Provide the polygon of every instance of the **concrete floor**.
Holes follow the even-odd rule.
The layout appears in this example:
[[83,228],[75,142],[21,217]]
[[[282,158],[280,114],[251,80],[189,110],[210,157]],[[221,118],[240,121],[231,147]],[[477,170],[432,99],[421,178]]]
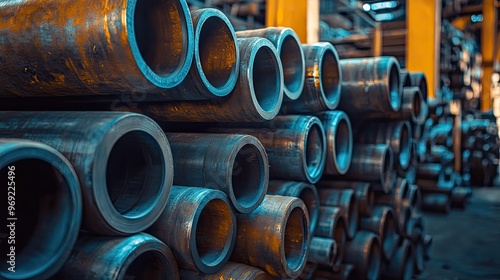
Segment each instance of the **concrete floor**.
[[478,279],[485,280],[500,280],[500,187],[493,188],[474,188],[470,203],[465,210],[453,209],[449,215],[430,214],[426,213],[425,218],[426,232],[430,233],[433,237],[431,252],[431,260],[427,262],[426,270],[417,279],[456,280]]

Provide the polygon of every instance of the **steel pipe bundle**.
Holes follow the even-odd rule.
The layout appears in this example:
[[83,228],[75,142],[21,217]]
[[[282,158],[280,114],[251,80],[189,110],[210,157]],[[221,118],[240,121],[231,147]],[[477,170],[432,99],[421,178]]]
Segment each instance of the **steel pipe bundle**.
[[54,149],[44,144],[31,141],[15,139],[0,139],[0,173],[5,180],[5,215],[1,216],[7,221],[0,232],[5,250],[1,257],[0,276],[3,279],[13,278],[18,279],[49,278],[59,270],[67,259],[77,238],[82,217],[82,200],[79,182],[76,173],[67,159]]
[[172,155],[168,141],[163,132],[157,124],[147,117],[132,113],[102,112],[0,112],[0,137],[29,139],[47,144],[62,153],[71,163],[79,177],[83,199],[83,222],[82,227],[86,230],[105,235],[127,235],[140,232],[152,225],[164,209],[172,186],[173,172]]
[[244,263],[261,268],[272,276],[284,278],[295,278],[300,275],[306,264],[310,238],[309,231],[309,219],[305,205],[300,199],[284,196],[266,195],[263,202],[257,209],[250,213],[237,215],[238,229],[236,242],[233,253],[231,257],[232,261]]
[[140,279],[164,279],[179,280],[179,272],[176,261],[172,252],[165,244],[156,238],[148,234],[140,233],[140,234],[124,237],[109,237],[85,235],[81,236],[72,252],[70,257],[58,274],[52,279],[61,280],[69,279],[82,280],[92,279],[99,280]]
[[346,226],[344,216],[344,212],[341,207],[325,206],[321,206],[320,209],[317,227],[316,226],[315,236],[325,238],[334,239],[336,243],[336,250],[337,252],[335,256],[334,265],[337,266],[341,264],[343,258],[344,250],[346,239]]
[[339,59],[336,50],[331,43],[323,42],[319,42],[311,45],[302,45],[305,58],[305,82],[302,93],[298,99],[291,101],[285,101],[281,110],[283,114],[306,113],[315,113],[317,112],[336,109],[339,103],[341,92],[341,88],[342,74],[339,65]]
[[354,191],[349,189],[342,190],[328,189],[319,189],[318,193],[320,197],[320,204],[323,206],[329,206],[338,207],[342,210],[342,214],[344,218],[346,233],[348,238],[353,238],[357,230],[358,226],[358,219],[359,215],[358,210],[358,203]]
[[409,280],[413,279],[414,271],[414,264],[413,249],[410,242],[405,239],[400,245],[397,249],[393,257],[389,263],[382,272],[382,276],[387,279],[392,279],[397,280],[401,279],[405,280]]
[[391,207],[385,206],[376,206],[373,211],[372,217],[362,218],[360,221],[360,230],[365,230],[370,231],[378,235],[380,242],[382,255],[385,260],[390,260],[397,246],[399,239],[397,232],[397,218],[394,213]]
[[406,69],[400,69],[400,78],[401,88],[410,87],[412,86],[412,83],[409,71]]
[[267,28],[239,31],[235,34],[240,38],[257,37],[262,37],[270,40],[277,49],[283,67],[284,77],[284,101],[290,101],[298,99],[300,97],[304,87],[305,79],[305,62],[304,53],[298,36],[293,29],[284,27],[267,27]]
[[425,101],[418,87],[406,87],[403,91],[403,95],[401,107],[401,119],[410,120],[415,124],[421,125],[425,122],[426,116],[426,108],[425,110],[426,105]]
[[409,187],[406,179],[399,178],[395,189],[391,194],[377,193],[375,195],[375,200],[376,204],[386,205],[393,207],[396,218],[398,224],[397,229],[397,233],[403,236],[408,232],[410,218],[411,218],[412,209],[405,202],[408,196],[408,189]]
[[366,217],[370,217],[372,214],[372,210],[374,206],[375,202],[375,194],[371,184],[367,182],[343,181],[326,181],[324,180],[317,183],[318,187],[326,189],[351,189],[355,191],[356,199],[358,203],[358,211],[360,216]]
[[312,237],[310,243],[308,257],[308,261],[310,262],[329,267],[333,266],[336,259],[337,250],[335,240],[328,238],[316,237]]
[[161,240],[172,249],[178,264],[180,268],[209,274],[218,272],[226,265],[232,252],[236,239],[236,219],[227,197],[222,191],[191,187],[180,187],[173,187],[166,207],[163,213],[147,232]]
[[411,86],[417,86],[422,94],[423,99],[428,102],[428,90],[426,76],[424,72],[410,72],[409,74],[411,82]]
[[228,262],[221,270],[215,273],[211,274],[205,274],[198,272],[187,270],[181,270],[180,273],[181,279],[211,280],[229,279],[248,280],[272,280],[272,278],[269,274],[258,268],[240,263]]
[[175,171],[174,184],[180,186],[196,186],[220,190],[225,192],[237,212],[248,213],[258,207],[267,192],[269,176],[269,165],[266,153],[261,143],[254,136],[243,135],[201,134],[189,133],[168,133],[167,137],[171,146]]
[[0,96],[81,95],[136,93],[158,96],[166,89],[176,86],[186,77],[193,59],[194,47],[192,22],[186,1],[171,0],[165,1],[151,1],[139,0],[95,2],[91,5],[85,0],[70,1],[49,0],[41,2],[11,2],[0,7],[0,35],[3,39],[0,45],[0,53],[10,55],[2,55],[2,62],[0,68]]
[[346,245],[344,258],[344,262],[354,265],[352,275],[357,279],[364,279],[375,280],[379,278],[381,260],[380,243],[379,238],[374,233],[366,231],[358,231],[353,240],[349,241]]

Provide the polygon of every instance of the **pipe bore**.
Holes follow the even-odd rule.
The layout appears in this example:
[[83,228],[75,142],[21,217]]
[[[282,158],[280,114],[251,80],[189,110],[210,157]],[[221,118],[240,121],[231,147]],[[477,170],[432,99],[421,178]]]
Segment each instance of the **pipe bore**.
[[411,136],[410,127],[408,122],[404,122],[401,127],[401,129],[399,137],[399,150],[398,165],[402,167],[400,168],[406,169],[410,163],[411,143]]
[[368,253],[369,254],[368,259],[368,268],[366,276],[366,279],[375,280],[379,278],[380,266],[381,262],[380,255],[380,246],[378,242],[372,242]]
[[302,266],[303,262],[304,252],[307,247],[306,247],[305,243],[310,241],[305,239],[304,230],[304,225],[302,217],[304,213],[299,209],[295,207],[289,215],[288,219],[286,223],[284,235],[284,251],[286,264],[290,270],[294,271],[298,269]]
[[388,74],[389,82],[388,95],[391,106],[394,111],[398,111],[400,109],[402,100],[402,91],[400,81],[399,68],[397,64],[393,63],[391,63],[389,67],[389,76]]
[[258,268],[243,264],[242,263],[228,262],[221,271],[213,274],[204,274],[200,272],[187,270],[180,270],[180,279],[213,280],[227,279],[250,280],[272,280],[272,278],[269,274]]
[[324,97],[326,100],[325,104],[330,104],[331,109],[335,109],[337,107],[340,97],[340,67],[338,63],[338,57],[333,49],[328,48],[325,52],[323,58],[321,65],[321,70],[320,74],[321,80],[320,86],[321,86],[324,93]]
[[305,166],[307,170],[308,177],[313,178],[319,178],[321,173],[323,172],[325,155],[324,135],[323,130],[318,124],[313,124],[308,131],[306,136],[304,140],[306,149],[305,150]]
[[257,104],[263,111],[270,114],[274,111],[278,111],[280,106],[277,105],[281,103],[279,94],[275,93],[281,90],[280,81],[282,79],[277,79],[276,76],[277,69],[279,68],[276,56],[269,47],[260,47],[255,55],[253,65],[251,66],[252,76],[251,81]]
[[278,50],[280,54],[280,58],[283,65],[284,77],[284,84],[285,88],[288,93],[287,95],[290,100],[294,100],[299,97],[303,89],[304,84],[305,68],[304,55],[299,40],[294,32],[284,37],[281,45],[281,49]]
[[350,125],[346,120],[341,120],[338,125],[337,129],[336,138],[335,153],[337,161],[337,167],[341,174],[347,172],[350,165],[351,158],[352,152],[352,139]]
[[383,161],[380,178],[381,178],[381,184],[387,194],[391,190],[394,183],[395,177],[396,177],[393,171],[393,155],[391,147],[387,147],[383,157]]
[[345,249],[346,237],[346,232],[344,219],[343,217],[339,217],[335,224],[334,229],[334,234],[333,238],[336,242],[337,246],[337,253],[334,264],[335,265],[337,266],[341,264],[343,259]]
[[397,241],[398,239],[396,231],[397,224],[396,223],[393,211],[386,211],[385,221],[383,225],[383,229],[384,237],[382,241],[381,239],[382,245],[382,249],[387,260],[390,260],[395,249],[397,245]]

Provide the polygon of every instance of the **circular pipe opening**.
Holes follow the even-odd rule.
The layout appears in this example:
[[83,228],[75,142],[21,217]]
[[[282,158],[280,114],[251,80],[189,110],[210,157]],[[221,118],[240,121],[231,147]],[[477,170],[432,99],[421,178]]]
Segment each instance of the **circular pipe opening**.
[[270,113],[276,106],[279,100],[280,79],[279,68],[277,58],[269,47],[263,46],[257,51],[254,60],[252,75],[253,75],[252,81],[255,95],[258,103],[263,110]]
[[338,124],[337,129],[335,136],[335,155],[336,160],[337,168],[342,175],[346,173],[350,165],[352,154],[352,140],[349,125],[345,119],[341,119]]
[[367,204],[366,209],[368,213],[366,214],[371,215],[371,213],[375,204],[375,193],[371,187],[369,187],[369,189],[367,191]]
[[369,251],[367,275],[367,279],[374,280],[378,279],[381,260],[380,259],[380,248],[379,243],[375,241],[377,240],[373,237]]
[[333,105],[338,103],[339,96],[340,80],[340,68],[337,60],[332,50],[327,49],[324,54],[321,66],[321,70],[320,74],[321,78],[321,88],[323,89],[323,93],[326,100],[330,105],[329,108]]
[[410,134],[409,129],[409,124],[408,126],[406,121],[402,126],[401,128],[401,132],[399,140],[400,147],[399,148],[399,165],[403,168],[407,168],[410,162],[411,144]]
[[335,258],[335,243],[332,242],[329,247],[328,252],[328,261],[331,267],[332,264],[333,265]]
[[393,174],[392,167],[393,169],[392,157],[392,153],[390,149],[386,149],[384,153],[384,160],[382,168],[381,181],[381,185],[382,185],[384,189],[389,190],[392,186]]
[[349,209],[348,216],[349,214],[348,221],[348,231],[350,236],[354,236],[356,234],[358,219],[359,214],[358,211],[355,194],[353,193],[350,198],[349,203]]
[[213,267],[219,265],[226,257],[229,252],[229,248],[232,242],[233,230],[234,226],[230,208],[228,206],[222,199],[213,199],[207,203],[200,213],[198,221],[196,223],[196,233],[195,237],[196,243],[196,249],[202,263],[208,267]]
[[314,181],[321,173],[323,168],[323,158],[324,144],[322,134],[322,130],[320,126],[316,124],[313,124],[307,133],[306,141],[305,146],[306,168],[310,178]]
[[383,234],[384,232],[383,240],[381,240],[384,253],[387,259],[390,259],[394,249],[396,245],[397,238],[396,229],[396,223],[393,214],[393,212],[389,211],[388,210],[385,217],[385,221],[383,227]]
[[422,75],[422,77],[419,84],[420,91],[422,94],[424,100],[427,100],[428,93],[427,90],[427,82],[425,76],[426,75]]
[[337,254],[335,260],[335,265],[339,265],[342,261],[343,260],[344,248],[346,240],[345,229],[345,223],[342,217],[339,217],[336,222],[335,225],[334,230],[334,234],[333,238],[336,242],[337,248]]
[[303,83],[302,81],[305,75],[304,72],[303,58],[301,46],[298,43],[293,36],[286,36],[283,41],[280,51],[280,56],[283,68],[284,74],[284,84],[290,93],[294,93],[300,91],[300,88]]
[[304,212],[299,208],[295,208],[291,211],[286,223],[284,235],[284,250],[286,263],[290,270],[295,271],[300,268],[303,262],[305,254],[305,250],[307,249],[306,242],[308,242],[306,239],[306,233],[309,229],[305,228],[304,218],[305,220]]
[[106,167],[106,182],[108,195],[115,209],[122,215],[130,218],[143,216],[149,212],[156,202],[158,196],[161,192],[163,187],[164,168],[165,164],[162,157],[162,150],[157,141],[148,133],[141,131],[133,131],[127,133],[120,137],[111,150]]
[[422,101],[421,93],[417,92],[415,92],[415,93],[412,100],[412,112],[411,110],[413,121],[416,122],[420,119],[422,112],[421,113],[423,99]]
[[313,233],[316,226],[316,223],[318,219],[319,214],[318,201],[314,191],[310,188],[304,188],[301,192],[299,196],[299,197],[304,203],[307,209],[309,214],[310,226],[310,232]]
[[231,176],[231,187],[237,201],[242,207],[247,209],[253,207],[261,197],[265,184],[264,180],[265,176],[264,163],[260,150],[255,146],[250,144],[245,144],[238,152],[234,161]]
[[165,265],[167,261],[163,255],[159,252],[155,251],[147,251],[135,258],[129,266],[126,271],[125,279],[129,278],[130,279],[164,279],[170,275],[173,273],[168,269],[168,265]]
[[391,63],[389,71],[389,81],[388,79],[389,87],[389,93],[388,91],[389,96],[388,96],[390,100],[389,101],[393,110],[398,111],[401,105],[400,78],[399,72],[397,67],[395,63]]

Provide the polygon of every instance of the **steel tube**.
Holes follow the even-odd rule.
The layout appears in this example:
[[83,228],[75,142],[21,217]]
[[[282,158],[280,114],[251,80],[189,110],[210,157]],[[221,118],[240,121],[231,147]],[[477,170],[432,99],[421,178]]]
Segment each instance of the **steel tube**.
[[151,95],[176,86],[186,77],[193,58],[194,46],[192,21],[186,1],[171,0],[165,1],[128,0],[124,1],[113,0],[90,5],[84,0],[71,1],[59,0],[48,0],[41,2],[12,1],[0,7],[0,35],[3,39],[0,45],[0,53],[10,54],[2,57],[0,69],[0,84],[4,85],[0,92],[0,96],[83,95],[131,93],[132,92]]
[[308,211],[309,219],[309,231],[311,236],[314,234],[319,215],[320,203],[319,195],[315,186],[304,182],[300,182],[282,181],[274,180],[269,182],[267,194],[274,195],[288,196],[300,198],[304,203]]
[[312,237],[310,243],[308,257],[308,261],[329,267],[332,267],[336,258],[337,250],[335,240],[328,238],[316,237]]
[[379,238],[374,233],[366,231],[358,231],[353,240],[347,243],[344,258],[344,262],[354,265],[354,267],[352,275],[357,279],[364,279],[375,280],[379,278],[381,260],[380,243]]
[[340,99],[342,75],[339,65],[339,59],[336,50],[331,43],[323,42],[319,42],[314,44],[308,45],[302,44],[305,60],[305,81],[302,93],[298,99],[291,101],[285,101],[281,110],[284,114],[303,113],[314,113],[327,110],[334,110],[338,105]]
[[336,244],[337,251],[334,263],[336,266],[340,265],[343,259],[344,250],[346,239],[346,227],[342,209],[339,207],[325,206],[321,206],[320,209],[319,217],[315,235],[319,237],[329,238],[335,240]]
[[248,213],[254,210],[262,201],[267,192],[269,176],[269,164],[265,150],[261,143],[253,136],[242,135],[203,134],[187,133],[167,133],[167,137],[171,146],[175,171],[174,184],[180,186],[196,186],[220,190],[225,192],[237,212]]
[[283,67],[284,77],[284,101],[289,101],[298,99],[300,97],[304,87],[305,79],[305,62],[304,53],[298,36],[293,29],[284,27],[266,27],[268,28],[240,31],[236,32],[236,34],[239,38],[258,37],[262,37],[270,40],[277,49]]
[[449,198],[448,195],[439,193],[432,193],[428,194],[424,194],[422,198],[422,209],[425,211],[438,212],[442,213],[447,214],[450,212],[451,208],[451,203]]
[[322,112],[317,115],[322,122],[325,129],[327,145],[326,164],[324,173],[328,175],[342,175],[346,174],[350,167],[353,147],[353,138],[351,124],[348,115],[341,111],[329,111],[327,112]]
[[401,109],[401,116],[406,120],[410,120],[416,124],[423,124],[426,118],[425,111],[425,101],[418,87],[404,87]]
[[182,187],[174,186],[165,209],[161,216],[146,232],[158,238],[171,248],[180,268],[198,271],[209,274],[219,272],[228,261],[234,246],[236,237],[236,219],[227,197],[222,191],[191,187]]
[[399,238],[397,234],[397,223],[395,214],[391,207],[385,206],[376,206],[373,211],[372,218],[362,218],[360,221],[360,230],[365,230],[370,231],[378,235],[381,244],[382,254],[385,260],[390,260],[397,246]]
[[428,90],[426,77],[424,72],[409,72],[410,79],[412,84],[410,85],[419,87],[420,91],[422,94],[423,99],[427,102],[428,98]]
[[452,189],[451,198],[451,206],[454,208],[465,209],[469,199],[472,195],[472,189],[469,187],[456,187]]
[[346,228],[346,234],[349,239],[353,238],[355,234],[358,227],[358,217],[359,219],[358,204],[354,191],[349,189],[342,190],[328,189],[319,189],[318,193],[320,197],[320,204],[323,206],[329,206],[340,207],[342,210],[342,215],[343,215]]
[[59,270],[67,259],[77,238],[82,217],[82,200],[79,182],[75,171],[68,160],[61,154],[54,149],[42,143],[24,140],[18,140],[0,139],[0,174],[5,180],[5,203],[3,203],[5,214],[1,216],[7,221],[0,231],[3,241],[2,247],[6,251],[0,258],[0,279],[18,279],[49,278]]
[[400,82],[400,67],[398,61],[393,57],[373,57],[368,58],[344,59],[340,60],[340,67],[342,75],[342,92],[350,94],[343,94],[338,107],[340,110],[345,111],[349,114],[370,113],[378,114],[382,112],[396,112],[400,109],[402,98],[402,90]]
[[248,214],[237,214],[238,230],[236,244],[231,259],[233,261],[244,263],[261,268],[272,276],[284,278],[294,278],[300,275],[306,264],[308,250],[310,237],[309,232],[309,220],[306,207],[300,199],[284,196],[266,195],[265,199],[257,209]]
[[107,235],[127,235],[141,232],[154,223],[164,209],[172,185],[173,175],[172,155],[168,141],[160,127],[152,120],[144,116],[132,113],[104,112],[0,112],[0,137],[23,138],[45,143],[59,151],[71,162],[79,178],[83,197],[83,228],[96,233]]
[[430,258],[430,252],[432,244],[432,240],[433,240],[432,236],[428,234],[427,234],[423,236],[424,244],[424,258],[425,260],[429,260]]
[[412,86],[412,83],[410,75],[407,69],[400,69],[400,78],[401,88],[410,87]]
[[417,211],[417,212],[421,209],[422,201],[422,196],[421,191],[418,185],[410,184],[409,183],[408,188],[407,196],[405,196],[403,201],[403,205],[410,208],[413,212]]
[[396,217],[397,225],[397,233],[403,237],[407,231],[408,232],[409,223],[411,216],[411,209],[406,205],[404,200],[408,195],[408,189],[409,187],[406,179],[399,178],[398,181],[397,186],[391,194],[375,193],[375,200],[376,204],[380,204],[390,206],[394,208],[394,212]]
[[409,280],[413,279],[414,271],[414,264],[412,247],[409,241],[405,239],[396,250],[394,255],[389,264],[382,272],[382,276],[388,279],[398,280],[401,279],[405,280]]
[[422,179],[433,180],[437,181],[441,175],[439,175],[443,172],[442,165],[439,163],[427,163],[419,165],[418,164],[417,174],[417,178]]
[[105,280],[134,279],[164,279],[179,280],[179,272],[175,258],[171,250],[162,242],[149,234],[141,233],[136,235],[125,237],[111,237],[84,235],[80,237],[68,260],[64,266],[55,277],[50,279],[61,280],[69,279],[82,280],[94,279]]
[[434,144],[441,145],[451,148],[453,143],[453,139],[452,134],[453,127],[452,124],[446,123],[441,123],[443,124],[438,124],[432,127],[430,131],[430,138]]
[[425,255],[424,249],[425,251],[425,245],[424,241],[423,236],[420,235],[418,239],[413,242],[412,243],[414,255],[414,270],[416,273],[420,273],[424,271],[425,267],[425,258],[424,253]]
[[211,280],[231,279],[246,280],[272,280],[272,278],[269,274],[262,270],[258,268],[240,263],[228,262],[221,270],[215,273],[211,274],[204,274],[199,272],[187,270],[181,270],[180,273],[181,279]]
[[319,182],[318,181],[317,186],[321,188],[338,189],[351,189],[355,191],[356,199],[358,202],[358,211],[360,216],[368,217],[371,216],[372,210],[374,206],[375,202],[375,193],[372,187],[372,184],[366,182],[344,181],[327,181],[323,180]]

